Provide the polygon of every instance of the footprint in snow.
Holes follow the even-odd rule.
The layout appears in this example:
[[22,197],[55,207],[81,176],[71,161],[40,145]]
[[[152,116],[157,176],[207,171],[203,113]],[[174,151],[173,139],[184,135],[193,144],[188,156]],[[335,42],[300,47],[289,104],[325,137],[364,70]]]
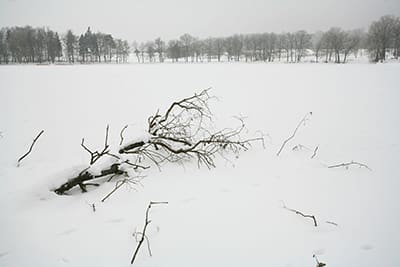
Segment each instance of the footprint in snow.
[[368,244],[365,244],[360,247],[362,250],[367,250],[365,251],[369,250],[372,250],[374,247],[373,246]]
[[69,263],[69,260],[65,258],[61,258],[61,261],[65,263]]

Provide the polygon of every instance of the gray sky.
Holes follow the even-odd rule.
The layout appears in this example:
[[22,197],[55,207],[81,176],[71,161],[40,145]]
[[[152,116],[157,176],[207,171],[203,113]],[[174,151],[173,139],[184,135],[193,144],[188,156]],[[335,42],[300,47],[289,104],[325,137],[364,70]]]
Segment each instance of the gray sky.
[[48,26],[52,29],[62,33],[71,28],[76,34],[84,32],[89,25],[94,32],[99,31],[113,34],[114,37],[142,41],[153,39],[160,36],[165,39],[175,38],[186,32],[198,37],[219,36],[225,36],[235,33],[270,32],[294,31],[304,29],[310,31],[325,30],[332,26],[338,26],[346,29],[359,28],[367,28],[371,22],[386,14],[400,15],[400,0],[0,0],[0,27],[9,26]]

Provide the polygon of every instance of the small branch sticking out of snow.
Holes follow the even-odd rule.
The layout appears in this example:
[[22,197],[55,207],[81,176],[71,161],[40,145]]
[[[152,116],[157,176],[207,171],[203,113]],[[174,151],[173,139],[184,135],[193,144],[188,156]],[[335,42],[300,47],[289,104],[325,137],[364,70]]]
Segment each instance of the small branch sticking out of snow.
[[313,152],[313,156],[312,154],[311,158],[312,159],[316,156],[319,146],[316,146]]
[[27,153],[26,153],[18,159],[18,163],[17,165],[19,168],[20,163],[24,158],[30,154],[36,142],[39,138],[44,132],[44,130],[41,130],[39,134],[36,136],[31,145]]
[[356,165],[360,167],[361,169],[362,167],[367,169],[371,171],[373,170],[368,166],[365,164],[353,161],[350,161],[352,162],[338,164],[334,165],[327,166],[329,167],[327,168],[331,168],[346,167],[344,168],[348,169],[350,165]]
[[90,161],[90,165],[92,165],[100,158],[105,155],[110,155],[108,156],[116,157],[115,155],[109,154],[108,136],[109,134],[109,125],[107,125],[106,130],[104,147],[102,151],[100,152],[96,151],[92,152],[89,148],[85,146],[84,142],[84,138],[82,138],[81,146],[89,153],[91,157]]
[[326,264],[322,262],[318,262],[320,261],[318,260],[316,255],[314,253],[313,258],[315,258],[317,264],[316,267],[322,267],[326,266]]
[[123,134],[124,132],[128,127],[128,125],[126,125],[121,129],[120,134],[120,144],[119,145],[121,146],[124,140]]
[[326,221],[327,224],[331,224],[332,225],[337,226],[339,225],[335,222],[331,221]]
[[310,116],[312,115],[312,112],[308,112],[298,124],[291,136],[285,140],[282,144],[282,145],[277,153],[277,156],[279,156],[282,151],[287,143],[292,139],[296,136],[295,135],[299,129],[301,125],[305,125],[306,121],[308,121]]
[[316,227],[318,226],[317,224],[316,217],[313,215],[311,215],[305,214],[297,210],[286,207],[284,203],[283,206],[283,208],[290,211],[302,216],[302,217],[311,218],[313,220],[315,228]]
[[145,222],[144,227],[142,232],[136,233],[134,234],[140,234],[141,237],[139,241],[130,263],[133,264],[135,260],[141,246],[145,239],[146,239],[150,255],[151,255],[150,244],[149,246],[149,241],[146,235],[146,231],[148,226],[151,222],[151,220],[149,220],[149,212],[152,206],[153,205],[168,204],[168,202],[155,202],[151,201],[148,206],[146,211]]

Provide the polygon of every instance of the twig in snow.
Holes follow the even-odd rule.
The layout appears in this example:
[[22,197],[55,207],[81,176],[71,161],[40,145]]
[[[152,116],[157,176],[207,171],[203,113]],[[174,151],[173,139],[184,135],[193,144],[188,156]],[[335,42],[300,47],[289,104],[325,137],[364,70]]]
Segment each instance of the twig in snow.
[[277,153],[277,155],[278,157],[285,146],[289,141],[295,137],[295,135],[302,124],[305,124],[306,121],[310,119],[309,118],[312,114],[312,112],[310,112],[306,114],[300,122],[299,122],[291,136],[285,140],[282,144],[282,145]]
[[345,167],[347,170],[350,165],[356,165],[360,167],[360,168],[363,167],[371,171],[373,170],[368,166],[365,164],[353,161],[350,161],[352,162],[338,164],[334,165],[331,165],[327,167],[330,168]]
[[314,150],[313,153],[313,155],[311,157],[312,160],[316,155],[319,147],[318,145],[317,145]]
[[[139,241],[130,263],[133,264],[135,260],[141,246],[145,239],[147,240],[149,253],[151,254],[150,246],[146,235],[146,231],[148,226],[151,222],[151,220],[149,220],[149,212],[152,206],[152,205],[167,204],[169,203],[167,202],[155,202],[151,201],[148,206],[146,211],[145,222],[143,230],[140,234],[141,234],[141,237]],[[135,233],[138,234],[140,233]]]
[[331,221],[326,221],[327,224],[331,224],[332,225],[337,226],[339,225],[335,222]]
[[126,129],[127,129],[128,125],[126,125],[121,129],[120,134],[120,144],[118,145],[122,145],[124,139],[123,134]]
[[308,147],[301,144],[299,144],[295,146],[292,149],[292,151],[296,151],[300,150],[299,151],[304,149],[311,152],[312,151],[313,153],[311,157],[312,160],[316,155],[319,148],[319,146],[317,145],[314,150],[313,150]]
[[295,146],[292,148],[292,151],[299,151],[304,149],[308,151],[310,151],[312,150],[308,147],[301,144],[299,144]]
[[34,145],[39,138],[44,132],[44,130],[41,130],[39,134],[36,136],[31,145],[27,153],[26,153],[18,159],[18,165],[16,166],[19,166],[21,161],[27,156],[31,153],[32,150]]
[[314,253],[313,258],[315,258],[317,264],[316,267],[322,267],[326,266],[326,264],[322,262],[318,262],[320,261],[318,260],[316,255]]
[[118,158],[119,160],[119,157],[109,153],[108,137],[109,131],[109,125],[107,125],[106,130],[104,147],[102,151],[101,152],[95,151],[94,152],[89,149],[89,148],[85,146],[84,142],[84,138],[82,138],[81,146],[89,153],[91,157],[90,161],[90,165],[92,165],[100,158],[105,155],[107,155]]
[[127,182],[127,179],[122,180],[118,181],[117,180],[115,188],[102,199],[101,202],[104,202],[106,200],[116,191],[123,185]]
[[[115,188],[102,199],[101,202],[103,202],[106,200],[115,192],[121,187],[125,184],[130,184],[134,185],[141,184],[140,182],[140,178],[144,178],[144,176],[137,176],[139,177],[131,178],[126,178],[122,180],[118,180],[116,183]],[[107,181],[109,181],[115,176],[111,176],[109,180]]]
[[307,218],[311,218],[313,220],[315,228],[316,227],[318,226],[317,224],[316,217],[313,215],[311,215],[305,214],[297,210],[286,207],[284,203],[283,206],[283,208],[295,213],[302,216]]

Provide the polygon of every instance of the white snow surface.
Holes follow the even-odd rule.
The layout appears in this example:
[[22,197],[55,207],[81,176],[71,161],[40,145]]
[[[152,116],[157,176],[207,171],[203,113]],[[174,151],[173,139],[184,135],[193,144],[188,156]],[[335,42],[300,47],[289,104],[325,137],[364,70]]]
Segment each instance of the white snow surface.
[[[360,64],[338,65],[326,64],[203,64],[52,66],[0,66],[0,266],[128,266],[137,244],[133,234],[142,230],[148,201],[169,201],[168,205],[155,205],[150,212],[151,223],[147,231],[153,256],[149,256],[145,243],[141,249],[135,266],[316,266],[313,254],[329,266],[400,267],[400,169],[400,108],[400,64]],[[259,136],[258,130],[265,134],[265,149],[256,144],[231,163],[219,158],[216,169],[198,168],[196,164],[164,165],[160,171],[154,167],[144,172],[146,176],[137,187],[123,187],[102,204],[101,199],[114,188],[115,182],[106,183],[83,194],[59,196],[49,190],[50,186],[67,180],[88,164],[90,155],[79,146],[83,136],[87,146],[94,150],[103,148],[105,125],[110,124],[109,142],[112,147],[118,147],[120,129],[129,123],[126,135],[132,137],[134,131],[143,132],[148,117],[158,110],[163,111],[174,101],[212,86],[211,94],[219,97],[211,103],[217,127],[236,123],[232,116],[245,116],[249,135]],[[283,141],[288,138],[301,118],[310,110],[314,114],[277,158],[276,153]],[[326,168],[331,164],[345,163],[352,160],[367,164],[373,171],[353,166],[349,168]],[[31,154],[17,167],[16,160],[27,151],[33,139],[43,129],[44,133],[36,143]],[[283,203],[288,207],[316,217],[319,227],[314,227],[313,222],[283,208]],[[317,157],[310,159],[312,150],[291,151],[298,143],[313,150],[318,145]],[[97,212],[91,210],[94,202]]]

